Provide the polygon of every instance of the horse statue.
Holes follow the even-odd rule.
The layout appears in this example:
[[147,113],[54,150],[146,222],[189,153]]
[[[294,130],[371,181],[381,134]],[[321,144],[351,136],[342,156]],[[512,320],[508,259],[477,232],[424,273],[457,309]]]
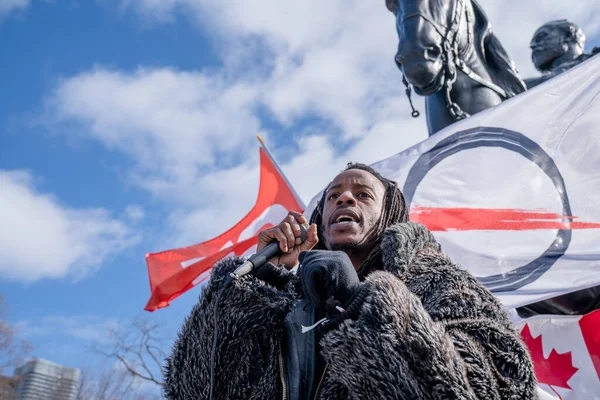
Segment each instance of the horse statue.
[[497,104],[526,90],[525,83],[520,78],[512,61],[498,39],[493,33],[488,19],[480,5],[474,0],[386,0],[386,6],[395,16],[399,42],[395,60],[403,75],[403,79],[414,117],[419,115],[412,105],[411,94],[412,88],[418,94],[426,97],[426,110],[428,131],[430,136],[449,125]]

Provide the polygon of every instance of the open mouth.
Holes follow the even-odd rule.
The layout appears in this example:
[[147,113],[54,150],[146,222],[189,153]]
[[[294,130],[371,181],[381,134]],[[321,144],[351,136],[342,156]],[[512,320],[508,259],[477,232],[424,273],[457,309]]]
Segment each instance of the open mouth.
[[331,226],[341,226],[358,223],[360,221],[359,220],[358,216],[351,212],[340,211],[337,216],[336,214],[333,218],[332,221]]
[[441,69],[438,73],[427,85],[419,87],[415,86],[414,87],[415,92],[419,95],[423,96],[427,96],[432,94],[436,92],[442,88],[444,82],[444,78],[443,69]]
[[337,224],[353,222],[357,222],[355,220],[350,217],[344,216],[342,216],[340,217],[334,221],[333,225]]

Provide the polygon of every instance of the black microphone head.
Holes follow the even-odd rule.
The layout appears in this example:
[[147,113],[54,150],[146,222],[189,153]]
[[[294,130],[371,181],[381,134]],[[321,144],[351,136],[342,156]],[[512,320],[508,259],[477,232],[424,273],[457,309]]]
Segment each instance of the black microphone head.
[[307,224],[300,224],[301,234],[301,241],[303,242],[307,240],[307,236],[308,236],[307,232],[309,228],[309,225]]

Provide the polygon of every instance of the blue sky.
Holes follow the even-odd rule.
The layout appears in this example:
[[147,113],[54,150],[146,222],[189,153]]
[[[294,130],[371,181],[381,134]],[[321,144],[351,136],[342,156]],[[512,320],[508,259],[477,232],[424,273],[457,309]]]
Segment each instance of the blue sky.
[[[9,308],[8,317],[36,347],[35,355],[71,366],[84,366],[89,355],[84,351],[112,325],[141,315],[161,324],[167,336],[172,338],[201,291],[198,287],[174,301],[170,307],[149,314],[142,309],[150,296],[144,254],[196,243],[223,232],[247,212],[255,199],[258,181],[258,144],[254,135],[261,134],[306,203],[347,161],[376,162],[426,138],[425,119],[413,119],[393,60],[396,44],[394,21],[384,5],[356,0],[285,2],[271,0],[216,2],[205,0],[89,0],[4,0],[0,6],[0,199],[0,290]],[[561,0],[538,2],[481,0],[499,37],[525,78],[537,74],[529,59],[528,44],[534,30],[549,19],[568,18],[581,25],[588,38],[586,50],[600,45],[600,15],[595,0],[586,0],[569,7]]]

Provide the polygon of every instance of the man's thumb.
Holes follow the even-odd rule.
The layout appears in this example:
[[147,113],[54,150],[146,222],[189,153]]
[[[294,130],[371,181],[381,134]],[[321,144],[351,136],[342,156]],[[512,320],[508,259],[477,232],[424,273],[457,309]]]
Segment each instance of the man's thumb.
[[307,231],[307,237],[305,241],[300,244],[300,247],[301,251],[307,251],[312,249],[318,242],[317,227],[315,223],[311,224],[308,230]]

